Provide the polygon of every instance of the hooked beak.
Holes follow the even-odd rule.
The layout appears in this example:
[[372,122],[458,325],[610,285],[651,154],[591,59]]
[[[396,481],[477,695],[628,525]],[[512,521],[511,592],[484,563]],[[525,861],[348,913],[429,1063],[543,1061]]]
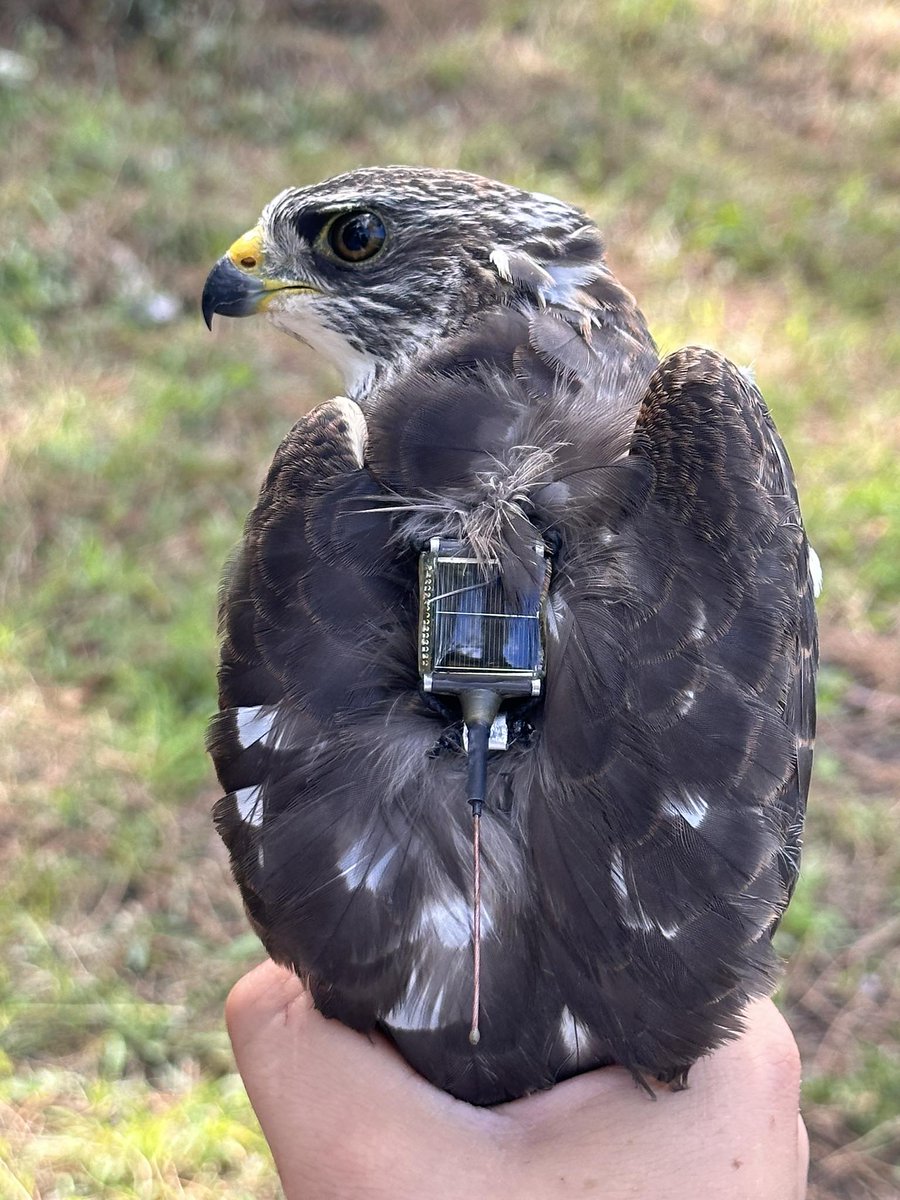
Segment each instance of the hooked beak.
[[262,298],[267,294],[261,282],[236,268],[226,253],[216,264],[208,276],[202,294],[202,314],[208,328],[212,330],[212,318],[216,314],[238,317],[252,315],[257,312]]
[[262,230],[257,227],[238,239],[218,261],[207,277],[202,294],[201,308],[206,325],[211,330],[213,316],[217,314],[234,317],[250,316],[264,309],[274,293],[286,291],[297,292],[317,292],[312,286],[287,280],[262,277],[264,261]]

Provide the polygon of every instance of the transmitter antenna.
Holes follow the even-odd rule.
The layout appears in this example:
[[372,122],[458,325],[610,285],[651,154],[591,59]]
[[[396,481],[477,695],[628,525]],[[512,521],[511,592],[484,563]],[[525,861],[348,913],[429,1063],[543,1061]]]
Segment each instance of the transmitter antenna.
[[533,545],[532,587],[514,596],[504,587],[500,564],[480,561],[467,544],[434,537],[420,557],[419,665],[423,691],[458,697],[464,724],[464,744],[467,751],[467,798],[472,810],[473,895],[472,900],[473,996],[469,1042],[476,1047],[480,1040],[481,949],[481,820],[486,800],[489,751],[508,748],[505,713],[500,712],[503,701],[540,696],[544,672],[544,614],[551,567],[542,541]]

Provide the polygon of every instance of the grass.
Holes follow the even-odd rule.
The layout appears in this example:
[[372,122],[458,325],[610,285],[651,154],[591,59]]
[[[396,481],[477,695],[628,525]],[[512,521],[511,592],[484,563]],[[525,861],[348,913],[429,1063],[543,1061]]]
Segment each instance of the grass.
[[0,870],[0,1195],[15,1197],[276,1197],[278,1186],[229,1056],[220,1010],[228,986],[257,956],[207,814],[216,792],[201,745],[214,699],[216,579],[278,440],[297,414],[334,390],[335,381],[287,340],[249,321],[209,338],[199,320],[196,298],[209,265],[278,189],[366,162],[405,161],[464,167],[579,201],[602,222],[617,273],[637,294],[663,349],[703,341],[754,367],[796,464],[807,523],[825,567],[821,736],[803,880],[780,937],[790,964],[781,996],[804,1050],[816,1200],[887,1198],[900,1191],[900,907],[897,600],[900,589],[897,402],[900,193],[896,155],[900,19],[890,4],[756,0],[739,11],[722,0],[618,0],[553,8],[528,0],[447,5],[386,0],[322,31],[273,4],[264,23],[249,11],[157,2],[103,5],[85,0],[64,23],[52,3],[13,6],[0,21],[0,42],[22,56],[32,79],[0,81],[0,125],[8,166],[0,180],[0,468],[3,472],[0,583]]

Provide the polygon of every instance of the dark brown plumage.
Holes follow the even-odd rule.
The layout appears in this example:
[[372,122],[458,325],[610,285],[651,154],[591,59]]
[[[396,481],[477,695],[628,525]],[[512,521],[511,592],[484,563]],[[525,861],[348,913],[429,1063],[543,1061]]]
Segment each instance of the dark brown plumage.
[[[687,347],[660,362],[640,312],[604,264],[601,236],[578,209],[461,173],[394,168],[359,172],[280,196],[207,281],[205,314],[266,308],[278,325],[324,349],[344,371],[350,398],[330,400],[299,421],[280,447],[227,578],[222,605],[221,707],[209,743],[225,793],[215,812],[252,920],[271,956],[308,977],[318,1008],[358,1029],[382,1028],[426,1078],[464,1100],[493,1104],[602,1064],[621,1063],[638,1075],[681,1082],[696,1059],[737,1032],[747,999],[771,991],[777,966],[770,939],[795,884],[812,753],[816,632],[807,546],[788,459],[759,393],[745,375],[713,351]],[[537,536],[552,553],[543,697],[507,703],[512,744],[492,755],[482,830],[481,1044],[471,1046],[471,834],[458,710],[421,690],[416,668],[417,553],[436,535],[477,545],[511,577]],[[348,213],[375,214],[385,238],[369,259],[342,262],[329,223]],[[365,252],[372,221],[349,228]]]

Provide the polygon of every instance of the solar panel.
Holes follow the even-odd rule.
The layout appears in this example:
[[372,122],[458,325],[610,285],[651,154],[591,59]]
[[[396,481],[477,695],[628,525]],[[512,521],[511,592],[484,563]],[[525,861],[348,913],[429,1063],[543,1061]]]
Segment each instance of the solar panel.
[[420,560],[420,667],[427,690],[455,692],[467,686],[494,686],[509,694],[538,693],[544,669],[543,618],[550,568],[542,543],[535,544],[531,585],[517,592],[505,585],[498,563],[480,563],[466,545],[434,539]]

